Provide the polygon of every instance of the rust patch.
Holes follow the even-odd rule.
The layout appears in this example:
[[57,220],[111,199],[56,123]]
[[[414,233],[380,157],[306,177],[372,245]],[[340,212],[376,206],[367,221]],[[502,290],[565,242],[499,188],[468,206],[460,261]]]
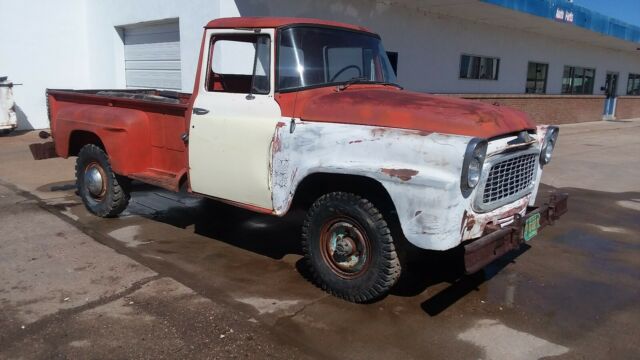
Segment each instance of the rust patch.
[[285,126],[287,124],[284,122],[278,122],[276,125],[277,128],[281,128]]
[[377,137],[379,137],[383,135],[388,130],[385,128],[373,128],[375,129],[371,129],[371,132],[372,136]]
[[282,146],[279,129],[282,127],[278,126],[278,128],[277,128],[272,141],[272,153],[277,153],[281,151]]
[[463,214],[461,225],[461,232],[462,234],[465,230],[467,231],[471,231],[476,223],[476,219],[475,219],[474,215],[469,213],[465,210]]
[[411,178],[419,173],[418,171],[410,169],[391,169],[381,168],[381,171],[389,176],[398,178],[404,181],[409,181]]

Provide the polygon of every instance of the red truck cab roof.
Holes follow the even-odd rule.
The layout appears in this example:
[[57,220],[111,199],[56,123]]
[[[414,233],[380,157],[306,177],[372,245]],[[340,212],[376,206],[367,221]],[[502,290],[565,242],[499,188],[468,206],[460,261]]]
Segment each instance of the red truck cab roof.
[[332,21],[310,18],[282,17],[230,17],[226,18],[221,18],[210,21],[204,28],[279,28],[294,25],[314,25],[336,27],[365,32],[372,33],[372,31],[365,27],[344,23]]

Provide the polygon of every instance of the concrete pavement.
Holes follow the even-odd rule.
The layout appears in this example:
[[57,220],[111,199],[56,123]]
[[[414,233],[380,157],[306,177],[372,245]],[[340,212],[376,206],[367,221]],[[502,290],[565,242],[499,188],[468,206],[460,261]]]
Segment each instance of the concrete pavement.
[[[37,140],[33,132],[0,139],[0,179],[3,183],[0,225],[9,229],[0,236],[0,308],[0,357],[48,358],[59,355],[63,357],[213,357],[246,356],[346,358],[440,358],[535,359],[543,357],[574,358],[629,358],[640,352],[640,244],[640,198],[639,121],[595,123],[563,126],[553,163],[545,169],[541,196],[556,187],[570,193],[570,213],[555,226],[546,229],[521,251],[495,263],[474,276],[462,276],[453,264],[455,253],[423,252],[422,261],[389,297],[375,304],[355,305],[332,298],[308,283],[299,248],[300,213],[278,219],[195,198],[179,196],[143,185],[136,186],[130,208],[118,219],[100,219],[88,214],[73,191],[73,160],[56,159],[37,162],[30,159],[26,145]],[[45,270],[48,281],[33,280]],[[238,340],[227,347],[220,339],[232,341]]]
[[295,358],[307,356],[293,346],[283,344],[264,326],[250,316],[211,301],[172,279],[161,275],[143,265],[99,243],[45,208],[40,201],[8,186],[0,185],[0,304],[2,310],[0,317],[0,358],[48,359],[53,358],[208,358],[253,357]]

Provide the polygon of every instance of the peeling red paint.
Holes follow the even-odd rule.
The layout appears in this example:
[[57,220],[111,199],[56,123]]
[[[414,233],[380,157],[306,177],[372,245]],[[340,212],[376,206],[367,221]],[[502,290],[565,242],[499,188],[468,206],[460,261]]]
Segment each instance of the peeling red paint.
[[385,128],[375,128],[371,130],[371,132],[372,136],[377,137],[381,136],[388,130]]
[[279,133],[281,126],[277,126],[273,139],[272,144],[272,152],[275,153],[280,152],[282,147],[280,135]]
[[382,168],[381,171],[386,174],[392,177],[396,177],[404,181],[409,181],[411,178],[419,173],[418,171],[410,169],[390,169]]
[[471,231],[475,225],[476,224],[476,220],[473,214],[469,213],[468,213],[466,209],[463,214],[461,226],[461,234],[465,231]]
[[[524,113],[505,107],[497,107],[485,103],[449,97],[408,91],[382,86],[377,87],[369,85],[353,85],[344,91],[335,92],[333,87],[311,89],[288,93],[276,94],[276,99],[281,107],[283,116],[299,118],[309,121],[365,125],[380,128],[395,128],[417,130],[426,135],[432,133],[449,134],[489,138],[525,130],[533,130],[537,127]],[[381,130],[375,130],[379,136]]]

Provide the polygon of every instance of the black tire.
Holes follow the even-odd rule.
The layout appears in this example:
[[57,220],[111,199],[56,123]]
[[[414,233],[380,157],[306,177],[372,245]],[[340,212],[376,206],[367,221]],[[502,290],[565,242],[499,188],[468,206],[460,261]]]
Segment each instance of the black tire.
[[389,227],[378,209],[368,200],[354,194],[342,192],[332,192],[321,197],[311,206],[303,226],[302,235],[303,252],[314,280],[319,287],[335,296],[356,303],[370,302],[385,296],[397,281],[400,276],[401,268]]
[[[85,206],[90,212],[98,216],[108,218],[115,217],[125,210],[128,204],[130,198],[128,186],[129,180],[114,173],[111,167],[109,159],[106,153],[99,147],[92,144],[87,144],[80,151],[76,163],[76,185],[78,193],[82,199]],[[92,193],[89,189],[87,173],[90,169],[94,169],[101,174],[102,182],[102,191],[98,194]]]

